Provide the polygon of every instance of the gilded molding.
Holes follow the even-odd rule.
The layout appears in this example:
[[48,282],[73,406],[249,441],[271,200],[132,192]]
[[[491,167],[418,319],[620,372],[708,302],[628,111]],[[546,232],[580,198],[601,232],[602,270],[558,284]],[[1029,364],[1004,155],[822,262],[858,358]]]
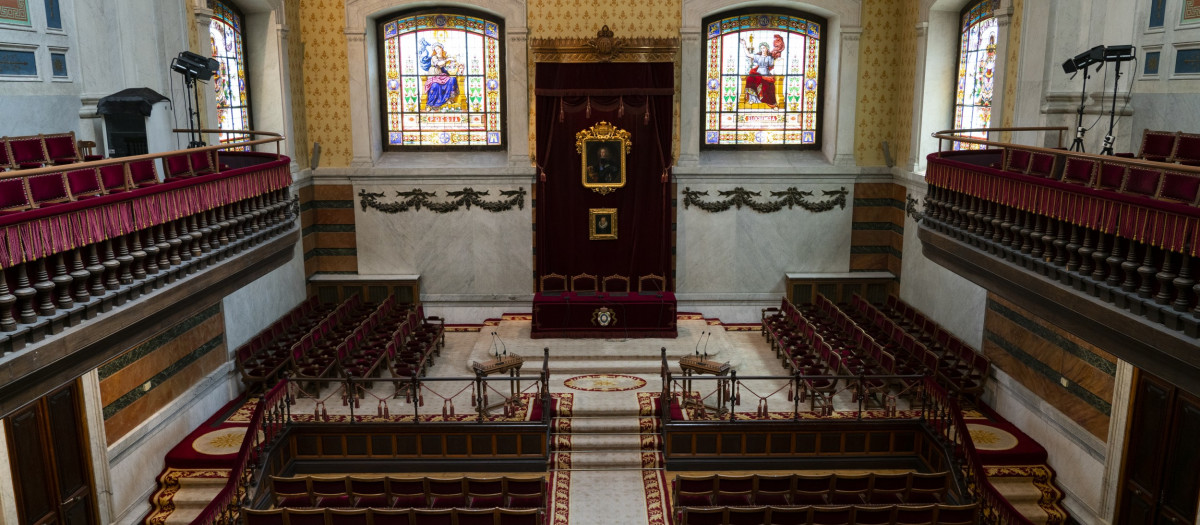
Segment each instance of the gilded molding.
[[685,209],[694,206],[711,213],[723,212],[733,207],[740,209],[745,206],[759,213],[770,213],[782,210],[786,206],[789,210],[798,207],[814,213],[829,211],[837,207],[845,210],[848,192],[844,186],[838,190],[821,190],[825,200],[813,202],[806,199],[814,195],[813,191],[801,191],[794,187],[790,187],[783,191],[774,191],[770,192],[775,201],[760,202],[754,199],[761,196],[761,192],[747,190],[741,187],[736,187],[732,190],[716,191],[724,200],[708,202],[701,201],[699,197],[708,195],[708,191],[694,191],[687,188],[683,189]]
[[473,205],[490,212],[503,212],[514,208],[523,209],[526,192],[523,187],[513,190],[500,191],[501,200],[493,201],[484,201],[481,197],[489,195],[490,191],[478,191],[468,187],[458,191],[447,191],[446,196],[452,200],[441,202],[430,200],[436,196],[436,192],[426,192],[418,188],[408,191],[397,191],[396,195],[404,199],[397,202],[382,202],[378,200],[386,195],[381,192],[368,192],[364,189],[359,189],[360,205],[365,213],[369,207],[385,213],[394,214],[411,210],[418,211],[423,207],[437,213],[448,213],[464,207],[469,210]]
[[606,24],[597,34],[595,38],[584,39],[574,38],[538,38],[530,39],[530,50],[533,62],[572,63],[605,62],[673,62],[677,59],[679,51],[679,38],[615,38]]

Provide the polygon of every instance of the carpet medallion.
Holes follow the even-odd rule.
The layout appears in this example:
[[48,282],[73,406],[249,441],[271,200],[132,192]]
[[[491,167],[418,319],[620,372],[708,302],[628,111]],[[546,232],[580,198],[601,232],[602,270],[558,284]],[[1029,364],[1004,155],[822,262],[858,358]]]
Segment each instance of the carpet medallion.
[[1018,445],[1019,441],[1014,435],[1000,428],[994,426],[974,423],[967,423],[967,427],[977,450],[998,451],[1010,450]]
[[636,390],[646,386],[646,380],[635,376],[619,374],[589,374],[569,378],[564,381],[564,386],[576,390],[592,392],[616,392]]
[[[206,433],[193,440],[191,449],[200,454],[215,456],[232,455],[238,452],[246,436],[247,428],[243,426],[232,426]],[[263,433],[259,431],[260,439]]]

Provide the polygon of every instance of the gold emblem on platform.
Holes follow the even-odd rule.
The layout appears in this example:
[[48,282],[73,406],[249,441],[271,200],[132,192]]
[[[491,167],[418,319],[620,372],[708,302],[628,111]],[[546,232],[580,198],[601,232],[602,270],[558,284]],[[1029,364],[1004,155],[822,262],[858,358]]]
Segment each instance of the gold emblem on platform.
[[615,326],[617,320],[615,312],[606,307],[602,307],[595,310],[593,313],[591,321],[593,325],[604,327]]
[[576,136],[576,147],[581,156],[582,178],[583,186],[603,195],[625,186],[626,182],[626,170],[625,159],[631,147],[630,133],[602,120],[590,128],[579,131]]

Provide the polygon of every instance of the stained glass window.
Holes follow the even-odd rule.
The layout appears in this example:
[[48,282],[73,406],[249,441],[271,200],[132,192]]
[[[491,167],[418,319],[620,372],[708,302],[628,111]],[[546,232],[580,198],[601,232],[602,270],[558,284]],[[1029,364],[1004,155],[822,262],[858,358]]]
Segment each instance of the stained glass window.
[[[251,130],[249,93],[246,72],[246,57],[244,43],[244,17],[232,5],[216,0],[209,0],[209,6],[213,11],[213,17],[210,23],[210,38],[212,49],[212,55],[220,64],[219,71],[210,82],[214,90],[217,112],[217,128],[223,130]],[[235,133],[219,133],[219,139],[222,144],[250,139],[247,134]]]
[[503,80],[501,66],[503,59],[499,22],[465,14],[434,12],[407,15],[383,22],[380,26],[382,42],[385,146],[392,150],[423,147],[502,146],[503,128]]
[[[997,21],[993,16],[994,0],[983,0],[967,7],[963,12],[962,19],[956,92],[954,129],[969,129],[986,128],[990,126],[994,80],[993,76],[996,57]],[[983,149],[982,145],[955,142],[954,149]],[[987,139],[987,132],[969,132],[962,135],[982,139]]]
[[751,13],[706,20],[704,143],[708,146],[820,146],[820,98],[822,62],[821,40],[824,29],[824,20],[805,14]]

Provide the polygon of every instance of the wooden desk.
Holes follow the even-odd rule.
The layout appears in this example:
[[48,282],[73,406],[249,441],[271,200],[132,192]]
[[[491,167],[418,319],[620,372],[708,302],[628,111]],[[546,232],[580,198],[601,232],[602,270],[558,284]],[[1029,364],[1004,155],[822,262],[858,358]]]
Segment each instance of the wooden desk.
[[[519,407],[521,403],[520,394],[521,390],[519,373],[524,361],[523,357],[515,354],[506,355],[483,362],[472,362],[471,367],[478,376],[487,376],[493,374],[502,374],[507,373],[510,377],[509,383],[510,387],[510,396]],[[487,410],[503,404],[503,401],[484,408]]]
[[[728,362],[722,363],[697,355],[687,355],[679,359],[679,364],[683,374],[684,407],[696,402],[690,399],[690,395],[692,383],[691,377],[695,374],[706,374],[718,376],[725,376],[729,374],[731,368]],[[717,406],[708,408],[716,409],[718,416],[726,413],[726,405],[728,400],[725,396],[725,389],[721,388],[718,381],[717,396]]]

